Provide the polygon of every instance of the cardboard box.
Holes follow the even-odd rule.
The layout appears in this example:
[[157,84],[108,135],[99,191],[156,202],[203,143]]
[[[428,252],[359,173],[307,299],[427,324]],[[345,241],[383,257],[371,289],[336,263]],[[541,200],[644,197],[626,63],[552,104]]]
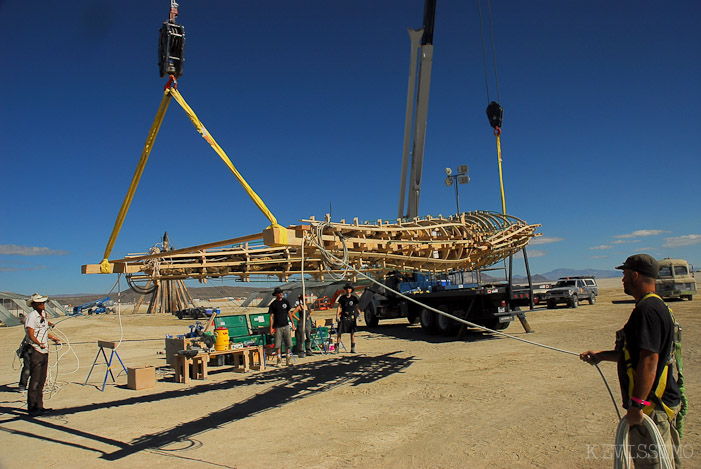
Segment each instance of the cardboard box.
[[128,381],[127,385],[129,389],[136,390],[151,388],[155,387],[156,379],[155,366],[143,366],[141,367],[127,368]]

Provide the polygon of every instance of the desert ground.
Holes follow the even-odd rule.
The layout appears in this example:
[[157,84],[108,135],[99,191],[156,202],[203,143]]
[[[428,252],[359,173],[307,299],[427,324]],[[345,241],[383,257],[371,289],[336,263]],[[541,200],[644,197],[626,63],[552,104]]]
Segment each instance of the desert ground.
[[[190,322],[168,315],[124,314],[72,317],[59,323],[56,331],[69,339],[71,345],[51,350],[51,372],[44,405],[56,409],[51,415],[34,418],[26,417],[26,396],[18,392],[19,364],[14,353],[24,333],[21,327],[0,328],[0,468],[44,467],[77,468],[169,466],[179,468],[234,467],[349,467],[590,468],[611,467],[617,417],[614,405],[597,370],[574,355],[553,351],[507,338],[474,332],[465,340],[425,335],[419,326],[409,326],[406,320],[389,321],[370,331],[364,328],[357,334],[358,354],[316,355],[298,360],[298,364],[236,374],[228,367],[210,367],[209,379],[176,384],[163,354],[165,334],[184,334]],[[530,312],[527,318],[534,332],[527,335],[517,321],[504,332],[571,352],[612,348],[615,331],[624,324],[634,304],[623,294],[619,279],[602,279],[597,304]],[[684,430],[682,451],[686,468],[701,467],[701,388],[699,352],[701,320],[700,300],[669,302],[684,330],[683,347],[687,395],[690,403]],[[98,339],[120,341],[118,352],[127,367],[157,365],[156,387],[137,391],[128,389],[125,373],[100,391],[106,367],[97,365],[88,383],[84,384],[96,355]],[[618,403],[619,393],[614,363],[601,365]],[[316,317],[331,317],[332,313],[321,312]]]

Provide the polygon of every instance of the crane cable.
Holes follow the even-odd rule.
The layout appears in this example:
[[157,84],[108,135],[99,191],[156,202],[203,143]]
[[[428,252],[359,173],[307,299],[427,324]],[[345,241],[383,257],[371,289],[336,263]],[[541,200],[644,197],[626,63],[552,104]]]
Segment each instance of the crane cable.
[[[497,97],[497,102],[500,102],[500,97],[497,66],[495,50],[494,36],[490,0],[487,0],[488,15],[491,40],[492,55],[495,78],[495,82]],[[485,76],[485,80],[487,97],[487,101],[490,102],[488,72],[487,67],[486,50],[484,38],[483,18],[482,15],[481,0],[478,0],[478,6],[480,22],[480,28],[482,44],[483,60]]]
[[262,200],[254,191],[235,167],[227,155],[199,119],[178,91],[176,78],[171,75],[165,87],[164,94],[155,118],[150,130],[139,161],[127,193],[121,207],[105,250],[100,266],[100,273],[112,273],[113,268],[108,260],[139,182],[168,107],[171,97],[177,101],[186,113],[197,130],[211,146],[231,171],[249,196],[271,223],[270,229],[280,235],[279,244],[287,245],[287,230],[281,226]]
[[483,17],[482,13],[481,0],[478,0],[478,6],[479,14],[483,62],[485,75],[485,82],[488,105],[486,111],[490,124],[494,130],[494,134],[496,139],[501,196],[502,214],[506,215],[504,186],[503,181],[502,160],[500,138],[503,115],[503,109],[498,103],[501,101],[500,96],[494,37],[494,29],[492,20],[490,0],[487,0],[488,17],[490,33],[493,64],[497,97],[497,101],[491,101],[489,93],[489,83],[485,41],[484,38]]

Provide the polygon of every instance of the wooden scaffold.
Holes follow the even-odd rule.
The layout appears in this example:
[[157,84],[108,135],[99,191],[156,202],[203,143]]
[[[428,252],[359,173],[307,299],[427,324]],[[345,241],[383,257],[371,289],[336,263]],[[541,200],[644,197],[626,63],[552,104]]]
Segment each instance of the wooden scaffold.
[[[145,286],[140,286],[137,279],[127,276],[127,280],[131,288],[136,292],[142,294],[135,305],[133,312],[137,313],[146,296],[151,295],[147,312],[149,314],[153,314],[166,313],[170,314],[183,309],[195,307],[194,302],[185,285],[182,279],[157,278],[157,276],[151,277],[146,280]],[[166,231],[163,237],[162,243],[151,248],[151,254],[166,253],[173,250]]]

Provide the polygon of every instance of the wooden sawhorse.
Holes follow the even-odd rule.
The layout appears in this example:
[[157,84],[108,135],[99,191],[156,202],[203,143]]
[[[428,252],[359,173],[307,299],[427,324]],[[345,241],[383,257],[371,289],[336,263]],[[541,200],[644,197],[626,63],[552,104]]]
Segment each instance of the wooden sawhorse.
[[[112,359],[116,356],[125,374],[128,372],[117,352],[118,342],[98,340],[99,349],[85,383],[87,385],[92,372],[101,353],[104,358],[107,368],[101,391],[104,392],[108,375],[112,377],[113,382],[117,382],[111,370],[112,364]],[[104,351],[105,348],[112,350],[109,360],[108,360]],[[117,376],[121,374],[120,370]]]

